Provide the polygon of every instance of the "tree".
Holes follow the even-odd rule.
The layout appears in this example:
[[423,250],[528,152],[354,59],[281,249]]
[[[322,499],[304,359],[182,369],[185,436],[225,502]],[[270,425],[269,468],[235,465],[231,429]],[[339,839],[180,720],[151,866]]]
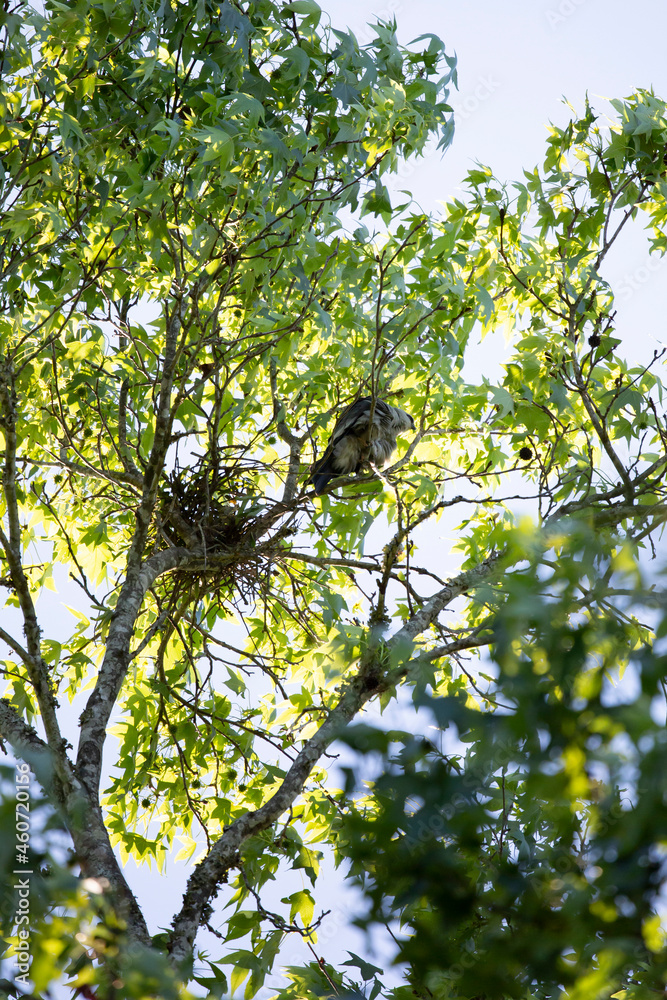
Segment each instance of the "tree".
[[[301,477],[315,442],[359,375],[351,364],[369,330],[364,279],[375,267],[374,250],[362,237],[347,238],[338,216],[345,208],[387,215],[392,211],[381,177],[403,156],[418,152],[435,131],[447,142],[447,66],[440,41],[430,36],[411,52],[400,48],[390,26],[378,25],[376,42],[362,50],[351,35],[320,26],[321,11],[311,0],[290,3],[47,3],[44,14],[24,3],[3,11],[3,350],[0,383],[3,441],[2,581],[14,615],[0,633],[10,652],[0,728],[16,755],[29,763],[68,831],[81,873],[107,890],[115,926],[104,950],[98,927],[89,941],[90,953],[107,953],[101,983],[132,979],[132,966],[111,958],[122,924],[123,956],[150,943],[148,928],[115,854],[162,860],[180,834],[193,852],[203,829],[208,849],[163,945],[179,970],[190,962],[196,933],[208,921],[218,888],[236,871],[243,898],[261,888],[283,858],[315,875],[315,857],[302,847],[296,820],[277,835],[274,824],[296,801],[307,780],[314,793],[301,822],[327,824],[337,811],[315,766],[336,733],[338,716],[350,716],[366,697],[362,684],[328,721],[315,675],[279,724],[277,702],[338,618],[343,603],[318,557],[302,559],[294,537],[303,512],[322,528]],[[35,605],[56,564],[64,566],[82,590],[70,632],[49,635]],[[91,977],[75,922],[60,958],[34,940],[32,978],[40,991],[74,953],[80,983]],[[253,986],[259,985],[283,934],[240,912],[228,933],[255,928]],[[114,712],[123,718],[109,795],[101,802],[102,755]],[[74,748],[59,716],[59,701],[90,686]],[[396,352],[381,350],[376,345],[371,392]],[[248,634],[238,642],[219,626],[239,619]],[[251,839],[255,846],[241,864],[239,850]]]
[[[612,858],[603,893],[586,867],[575,886],[541,893],[539,915],[552,920],[547,952],[508,964],[495,986],[474,961],[459,980],[447,973],[459,953],[507,954],[506,927],[527,918],[522,893],[496,897],[511,876],[536,885],[521,848],[549,872],[554,828],[568,858],[587,818],[617,807],[628,767],[612,761],[615,730],[600,694],[603,675],[651,646],[651,630],[634,615],[649,589],[636,579],[640,549],[657,537],[664,517],[665,439],[656,356],[646,367],[626,364],[614,333],[613,294],[600,273],[606,254],[638,211],[647,213],[656,252],[664,252],[665,106],[645,91],[617,104],[618,123],[599,128],[591,110],[551,135],[545,168],[509,193],[482,167],[470,173],[470,200],[452,203],[437,223],[406,205],[393,207],[382,178],[437,132],[444,147],[451,136],[446,95],[455,65],[431,35],[401,49],[389,24],[362,50],[351,35],[329,29],[313,1],[82,3],[36,11],[22,4],[4,14],[2,274],[3,582],[8,610],[0,636],[9,649],[0,733],[44,790],[43,812],[67,831],[76,867],[68,874],[50,838],[20,855],[43,869],[32,885],[31,978],[38,993],[59,977],[95,996],[178,996],[193,978],[213,996],[245,980],[248,997],[259,989],[287,932],[315,939],[314,897],[308,889],[292,894],[281,914],[267,911],[263,889],[288,866],[316,882],[321,842],[370,870],[371,919],[386,920],[388,896],[415,931],[402,953],[416,964],[396,995],[552,995],[565,980],[584,990],[587,976],[627,981],[662,975],[653,868],[623,913]],[[414,835],[420,823],[443,812],[437,789],[456,778],[456,759],[409,743],[394,774],[363,804],[329,786],[323,757],[338,737],[381,750],[406,737],[350,728],[365,704],[389,705],[406,688],[432,706],[440,723],[472,734],[482,789],[502,771],[516,790],[513,811],[480,794],[429,839]],[[391,468],[336,480],[319,499],[305,481],[339,410],[361,394],[406,408],[418,425]],[[170,929],[153,937],[116,856],[161,862],[180,840],[190,855],[203,848]],[[502,383],[469,384],[462,371],[470,335],[504,326],[513,331],[514,351]],[[417,547],[424,525],[460,513],[460,572],[447,581]],[[36,599],[62,564],[81,591],[72,626],[40,620]],[[283,996],[315,996],[357,987],[320,961],[292,972]],[[453,897],[432,895],[442,871],[450,872],[462,901],[452,945],[436,963],[423,961]],[[220,951],[204,976],[195,940],[205,925],[239,948]],[[636,827],[633,864],[644,864],[660,834],[649,820]],[[560,915],[564,897],[594,914],[571,939]],[[487,648],[498,666],[487,682],[460,655]],[[71,697],[83,710],[76,734],[65,728],[60,703]],[[661,681],[659,659],[645,652],[647,697]],[[608,768],[594,797],[587,766],[604,755]],[[536,526],[516,525],[516,500],[530,502]],[[612,961],[603,937],[617,918],[624,920]],[[638,735],[648,716],[633,722],[635,756],[654,762]],[[359,970],[373,997],[383,989],[367,962]],[[392,888],[382,874],[394,860],[406,878]],[[490,880],[475,886],[469,873],[483,861]],[[490,748],[499,733],[509,749],[501,762]],[[574,964],[561,954],[592,936]],[[116,754],[108,779],[101,764],[104,749]],[[528,813],[531,799],[545,803],[539,823]],[[625,955],[625,941],[642,942],[641,957]],[[455,605],[456,627],[440,618]]]

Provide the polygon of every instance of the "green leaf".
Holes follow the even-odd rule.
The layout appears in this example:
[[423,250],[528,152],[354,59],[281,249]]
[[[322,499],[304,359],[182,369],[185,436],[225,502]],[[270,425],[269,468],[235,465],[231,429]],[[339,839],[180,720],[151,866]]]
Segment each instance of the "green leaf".
[[304,927],[308,927],[312,922],[315,902],[311,894],[307,889],[293,893],[283,901],[290,904],[290,921],[294,922],[296,916],[300,917]]
[[487,390],[492,399],[494,404],[498,407],[498,415],[501,419],[509,413],[514,413],[514,400],[510,393],[502,387],[498,386],[494,386],[487,384]]

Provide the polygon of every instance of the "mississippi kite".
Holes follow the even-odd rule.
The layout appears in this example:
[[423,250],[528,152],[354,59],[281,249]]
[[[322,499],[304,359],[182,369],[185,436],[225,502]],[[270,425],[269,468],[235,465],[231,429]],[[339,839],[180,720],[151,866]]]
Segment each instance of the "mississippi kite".
[[349,475],[359,471],[365,460],[378,467],[386,465],[395,449],[398,434],[409,429],[415,430],[414,420],[408,413],[379,399],[375,399],[372,426],[368,434],[372,400],[368,396],[355,401],[344,410],[335,425],[323,455],[312,467],[309,482],[313,483],[317,495],[321,494],[331,480],[338,476]]

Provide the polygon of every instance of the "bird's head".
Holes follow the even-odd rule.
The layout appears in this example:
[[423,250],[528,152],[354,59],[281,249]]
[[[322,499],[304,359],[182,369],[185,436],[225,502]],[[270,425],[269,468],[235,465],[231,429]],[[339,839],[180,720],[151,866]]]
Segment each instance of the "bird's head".
[[398,433],[409,430],[415,431],[416,429],[415,421],[410,414],[403,410],[398,408],[394,408],[395,413],[394,422]]

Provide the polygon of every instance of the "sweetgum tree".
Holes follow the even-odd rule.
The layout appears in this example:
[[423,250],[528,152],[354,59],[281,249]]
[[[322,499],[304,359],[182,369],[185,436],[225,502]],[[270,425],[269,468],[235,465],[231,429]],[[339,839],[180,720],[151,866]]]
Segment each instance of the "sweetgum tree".
[[[661,983],[662,939],[656,908],[662,815],[661,734],[653,719],[664,673],[641,608],[663,596],[641,579],[638,550],[652,546],[665,516],[666,435],[657,355],[643,366],[626,359],[602,262],[631,219],[644,212],[658,253],[664,251],[666,107],[644,91],[617,105],[618,121],[602,127],[591,112],[551,136],[544,168],[507,191],[483,167],[469,174],[470,195],[435,222],[405,205],[393,208],[383,178],[436,134],[445,147],[451,132],[446,96],[454,65],[432,35],[399,47],[392,26],[379,24],[369,47],[332,28],[314,2],[82,2],[4,5],[2,67],[1,354],[3,669],[0,733],[18,763],[5,774],[18,790],[3,811],[4,932],[22,957],[12,990],[43,993],[55,980],[95,997],[185,996],[187,982],[215,997],[244,983],[248,997],[261,987],[287,934],[317,941],[316,891],[303,887],[270,912],[264,888],[293,868],[315,887],[322,843],[368,874],[369,921],[403,918],[394,932],[407,965],[406,984],[387,991],[371,964],[358,962],[362,986],[322,960],[290,972],[284,998],[363,992],[373,996],[589,996]],[[305,481],[338,410],[361,394],[409,409],[418,426],[389,469],[334,482],[319,500]],[[369,702],[387,706],[405,690],[431,706],[440,727],[471,742],[469,760],[353,725]],[[193,861],[184,897],[167,932],[149,924],[122,871],[126,858],[160,863],[180,846]],[[366,750],[406,745],[365,801],[337,790],[324,756],[341,737]],[[499,378],[470,382],[462,372],[471,333],[512,334],[512,355]],[[645,693],[624,715],[605,704],[605,678],[631,659]],[[57,621],[36,603],[58,564],[75,584]],[[445,515],[457,528],[459,566],[449,579],[429,525]],[[15,822],[31,772],[35,825],[30,848]],[[30,869],[30,922],[17,926],[16,875]],[[208,926],[222,939],[216,955],[197,955],[197,934]],[[48,827],[60,826],[72,851],[69,870]],[[611,821],[631,839],[607,845]],[[461,658],[487,648],[481,669]],[[627,801],[647,804],[629,824]]]

